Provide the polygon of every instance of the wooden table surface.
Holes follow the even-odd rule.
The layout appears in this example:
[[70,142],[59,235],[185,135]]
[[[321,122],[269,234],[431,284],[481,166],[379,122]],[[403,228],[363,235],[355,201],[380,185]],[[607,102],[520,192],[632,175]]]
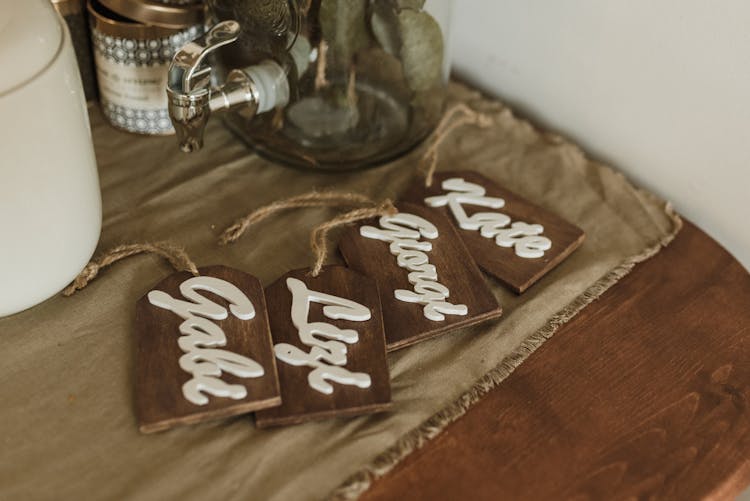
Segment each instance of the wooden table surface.
[[400,499],[419,500],[586,499],[732,499],[750,484],[750,274],[720,246],[688,222],[671,246],[641,265],[561,329],[506,380],[445,431],[379,481],[360,499],[369,501]]

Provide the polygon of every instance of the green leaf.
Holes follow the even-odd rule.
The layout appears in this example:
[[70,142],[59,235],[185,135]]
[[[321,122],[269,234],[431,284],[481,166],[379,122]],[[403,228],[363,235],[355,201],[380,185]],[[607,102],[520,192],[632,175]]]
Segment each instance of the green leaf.
[[400,9],[405,9],[422,10],[425,4],[425,0],[396,0],[396,3]]
[[397,56],[400,52],[402,44],[401,36],[399,27],[397,7],[394,3],[386,1],[376,1],[372,5],[372,13],[370,21],[373,34],[378,44],[389,54]]
[[401,58],[403,62],[405,75],[410,88],[415,91],[426,90],[441,83],[443,70],[444,46],[442,30],[434,18],[426,12],[419,12],[407,9],[398,13],[399,29],[402,41]]
[[360,49],[370,45],[371,39],[367,22],[367,10],[368,0],[321,0],[319,18],[323,37],[333,51],[333,57],[342,64],[347,65],[354,53]]

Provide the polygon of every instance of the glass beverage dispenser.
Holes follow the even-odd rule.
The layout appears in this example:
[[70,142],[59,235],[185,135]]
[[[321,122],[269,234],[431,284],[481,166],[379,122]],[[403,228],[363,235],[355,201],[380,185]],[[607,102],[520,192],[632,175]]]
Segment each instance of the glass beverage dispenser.
[[224,121],[235,133],[262,154],[280,162],[306,168],[337,170],[372,166],[401,155],[419,143],[433,129],[443,111],[449,67],[447,40],[453,0],[208,0],[209,17],[214,27],[203,37],[185,46],[175,57],[170,68],[168,87],[170,113],[183,151],[195,151],[202,146],[203,129],[211,113],[224,112]]

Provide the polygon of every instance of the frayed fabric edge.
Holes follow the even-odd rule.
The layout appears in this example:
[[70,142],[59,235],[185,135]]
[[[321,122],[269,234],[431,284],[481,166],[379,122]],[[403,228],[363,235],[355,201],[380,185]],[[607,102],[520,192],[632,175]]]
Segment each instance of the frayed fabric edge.
[[504,380],[561,327],[587,306],[597,299],[621,279],[630,273],[636,265],[652,257],[671,243],[682,228],[682,220],[670,203],[665,203],[664,211],[673,224],[672,231],[653,246],[636,255],[629,257],[598,280],[564,308],[548,320],[544,326],[525,339],[522,344],[495,367],[474,383],[471,389],[463,394],[456,400],[404,435],[395,443],[350,477],[329,495],[328,501],[355,500],[368,489],[375,480],[384,476],[409,455],[423,446],[438,435],[450,424],[462,416],[491,390]]

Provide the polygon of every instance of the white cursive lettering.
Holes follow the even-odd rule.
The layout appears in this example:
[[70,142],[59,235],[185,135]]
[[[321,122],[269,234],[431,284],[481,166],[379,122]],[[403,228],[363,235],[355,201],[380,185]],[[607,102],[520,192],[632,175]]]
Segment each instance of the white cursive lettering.
[[240,400],[247,396],[247,388],[238,384],[229,384],[219,378],[223,372],[229,373],[241,378],[256,378],[264,375],[264,369],[256,362],[250,358],[217,348],[227,345],[226,336],[222,329],[208,319],[221,320],[228,318],[228,309],[197,293],[202,290],[215,294],[229,301],[229,310],[233,316],[242,320],[249,320],[255,317],[255,309],[249,298],[233,284],[214,277],[199,276],[187,280],[180,285],[180,293],[190,301],[179,300],[162,291],[151,291],[148,295],[149,302],[154,306],[171,311],[185,320],[179,325],[179,331],[182,335],[178,340],[178,345],[185,354],[179,359],[180,368],[194,376],[182,386],[183,396],[194,405],[206,405],[210,401],[204,394]]
[[310,290],[303,281],[290,277],[286,279],[287,288],[292,294],[291,317],[292,323],[297,328],[301,342],[313,349],[308,353],[292,345],[283,343],[275,345],[274,349],[277,359],[294,366],[308,366],[315,369],[308,374],[308,384],[315,390],[328,395],[333,394],[334,388],[328,381],[365,388],[371,387],[371,379],[368,374],[351,372],[344,367],[347,362],[347,344],[356,344],[360,338],[356,330],[348,329],[341,329],[329,323],[308,321],[311,302],[322,304],[324,316],[333,320],[342,319],[357,322],[364,322],[371,319],[371,311],[366,307],[353,301],[324,293]]
[[469,216],[462,206],[468,204],[497,209],[505,207],[505,200],[501,198],[486,197],[486,188],[479,185],[467,182],[461,178],[451,178],[444,181],[441,186],[450,192],[443,195],[425,198],[425,203],[432,207],[448,207],[456,220],[460,228],[467,230],[479,230],[481,235],[486,238],[495,238],[496,245],[503,247],[514,247],[515,253],[521,258],[538,258],[543,256],[545,252],[551,248],[552,243],[548,238],[540,236],[544,230],[543,226],[538,224],[529,224],[522,222],[514,222],[510,228],[506,228],[511,222],[511,218],[504,214],[497,212],[479,212]]
[[435,321],[445,321],[445,315],[468,315],[468,308],[463,304],[456,305],[445,301],[450,295],[449,289],[438,282],[438,274],[435,266],[429,263],[429,256],[425,253],[432,250],[432,243],[418,240],[422,237],[435,240],[439,235],[437,228],[430,222],[416,215],[405,213],[399,213],[392,216],[382,216],[379,221],[380,227],[364,226],[360,227],[360,234],[365,237],[390,242],[390,252],[397,257],[398,266],[409,270],[408,280],[414,287],[413,291],[401,289],[394,291],[394,295],[399,301],[422,304],[425,318]]
[[509,229],[500,230],[496,238],[496,245],[503,247],[514,247],[517,255],[524,258],[541,258],[551,247],[551,242],[547,237],[540,236],[544,230],[543,226],[538,224],[529,224],[522,222],[514,222]]

